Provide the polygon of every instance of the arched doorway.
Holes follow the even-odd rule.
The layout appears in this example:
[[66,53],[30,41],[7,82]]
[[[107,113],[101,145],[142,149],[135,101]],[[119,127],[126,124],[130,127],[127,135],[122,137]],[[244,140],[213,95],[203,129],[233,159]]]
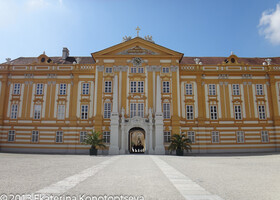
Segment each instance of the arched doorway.
[[129,130],[129,142],[128,140],[129,146],[129,152],[132,153],[145,153],[146,148],[145,139],[145,133],[144,129],[136,127]]

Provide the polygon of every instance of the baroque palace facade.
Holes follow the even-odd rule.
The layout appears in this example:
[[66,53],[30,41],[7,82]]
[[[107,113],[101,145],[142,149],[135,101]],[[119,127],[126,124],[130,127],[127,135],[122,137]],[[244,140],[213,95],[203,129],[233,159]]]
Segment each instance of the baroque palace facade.
[[87,153],[89,147],[81,143],[87,133],[93,130],[102,132],[107,149],[99,153],[124,154],[139,151],[151,154],[165,154],[173,133],[185,133],[192,140],[193,153],[279,151],[280,147],[280,57],[266,58],[240,58],[233,54],[226,57],[184,57],[183,54],[155,44],[150,37],[136,38],[125,38],[124,42],[98,52],[92,53],[90,57],[71,57],[67,48],[63,49],[62,57],[49,57],[44,53],[38,57],[21,57],[14,60],[10,60],[0,65],[0,151],[13,152],[74,153]]

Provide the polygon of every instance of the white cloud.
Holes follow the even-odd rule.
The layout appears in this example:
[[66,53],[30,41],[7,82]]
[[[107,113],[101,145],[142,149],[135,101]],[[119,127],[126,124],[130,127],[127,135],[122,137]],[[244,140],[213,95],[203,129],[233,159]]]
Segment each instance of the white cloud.
[[260,34],[265,36],[264,37],[267,39],[273,44],[280,44],[280,3],[279,2],[276,6],[276,9],[268,10],[264,11],[260,20],[259,25],[258,24]]

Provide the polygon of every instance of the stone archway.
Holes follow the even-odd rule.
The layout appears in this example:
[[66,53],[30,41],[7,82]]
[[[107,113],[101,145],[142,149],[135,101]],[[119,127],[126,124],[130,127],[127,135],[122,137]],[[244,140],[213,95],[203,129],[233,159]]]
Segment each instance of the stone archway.
[[145,153],[146,149],[146,137],[145,130],[139,127],[134,127],[136,128],[132,128],[129,130],[128,141],[128,148],[130,153]]

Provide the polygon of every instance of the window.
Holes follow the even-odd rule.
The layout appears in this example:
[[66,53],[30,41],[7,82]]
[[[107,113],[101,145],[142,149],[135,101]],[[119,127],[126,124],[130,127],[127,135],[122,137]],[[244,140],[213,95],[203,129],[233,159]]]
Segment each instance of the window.
[[62,143],[63,141],[63,132],[61,131],[57,131],[56,134],[56,143]]
[[217,120],[218,119],[217,114],[217,106],[210,106],[210,114],[211,120]]
[[239,84],[234,84],[232,85],[233,91],[233,95],[240,95],[240,89]]
[[213,131],[212,134],[212,143],[219,143],[219,132],[217,131]]
[[60,89],[59,94],[62,95],[66,95],[66,84],[60,84]]
[[14,86],[13,94],[15,95],[19,95],[20,93],[20,84],[18,83],[17,82]]
[[80,134],[80,143],[83,143],[85,141],[87,134],[87,132],[85,131],[81,131]]
[[82,94],[84,95],[88,95],[89,93],[89,83],[83,83],[82,88]]
[[244,143],[244,132],[242,131],[237,131],[236,135],[237,137],[237,143]]
[[18,104],[12,104],[11,111],[11,119],[17,119],[18,108]]
[[269,142],[269,138],[268,131],[261,131],[261,138],[262,142],[266,142],[265,143]]
[[241,110],[241,106],[240,105],[236,105],[234,106],[235,116],[236,121],[237,120],[241,120],[242,119]]
[[137,104],[135,103],[131,103],[130,106],[130,116],[132,119],[135,115],[136,117],[136,111],[137,107],[136,109]]
[[163,73],[169,73],[169,68],[167,67],[163,67],[162,70]]
[[171,132],[169,131],[164,131],[164,141],[165,143],[169,143],[171,140]]
[[163,103],[163,118],[166,119],[170,119],[170,104],[168,103]]
[[138,103],[138,116],[143,117],[144,117],[144,104],[142,103]]
[[187,120],[193,120],[193,115],[194,117],[193,112],[193,106],[191,105],[187,105],[186,108],[186,116]]
[[104,118],[109,119],[111,115],[111,103],[104,103]]
[[112,82],[110,81],[105,81],[105,93],[111,93],[112,91]]
[[138,69],[138,73],[144,73],[144,68],[143,67],[139,67]]
[[209,95],[216,95],[216,89],[215,84],[209,84]]
[[143,93],[144,91],[144,82],[143,81],[139,81],[138,84],[138,93]]
[[105,143],[110,143],[110,132],[108,131],[104,131],[103,134],[103,139]]
[[186,89],[186,95],[192,95],[193,93],[193,91],[192,84],[187,84],[185,85]]
[[257,84],[256,87],[257,95],[263,95],[263,85],[261,84]]
[[137,73],[137,68],[136,67],[132,67],[131,69],[131,73]]
[[266,119],[265,108],[265,106],[264,105],[260,105],[258,106],[259,114],[259,119],[262,120]]
[[190,139],[192,143],[195,143],[195,132],[193,131],[188,131],[187,134],[188,138]]
[[58,105],[57,119],[61,120],[65,119],[65,105]]
[[106,67],[105,69],[105,73],[112,73],[112,68],[110,67]]
[[134,81],[130,82],[131,89],[130,87],[131,94],[132,93],[136,93],[137,89],[137,82]]
[[170,82],[168,81],[163,81],[163,93],[169,93],[170,91]]
[[34,119],[40,119],[41,117],[41,105],[35,105],[34,108]]
[[81,108],[81,119],[88,119],[88,105],[82,105]]
[[38,142],[39,140],[39,131],[35,130],[36,131],[32,131],[32,136],[31,141],[34,142]]
[[8,133],[8,141],[10,142],[15,141],[15,131],[14,130],[10,130]]
[[36,91],[36,95],[42,95],[43,93],[43,84],[39,83],[38,85],[37,83]]

